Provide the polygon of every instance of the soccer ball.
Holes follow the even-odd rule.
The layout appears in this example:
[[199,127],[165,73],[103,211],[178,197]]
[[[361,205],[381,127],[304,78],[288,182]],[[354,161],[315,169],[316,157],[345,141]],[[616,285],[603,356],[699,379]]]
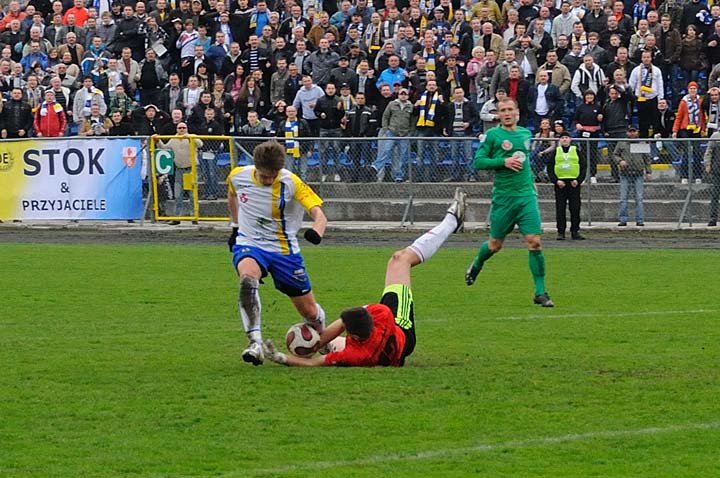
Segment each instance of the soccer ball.
[[320,336],[316,330],[305,323],[298,323],[290,327],[286,335],[286,345],[289,352],[298,357],[309,357],[313,355],[313,347],[320,341]]

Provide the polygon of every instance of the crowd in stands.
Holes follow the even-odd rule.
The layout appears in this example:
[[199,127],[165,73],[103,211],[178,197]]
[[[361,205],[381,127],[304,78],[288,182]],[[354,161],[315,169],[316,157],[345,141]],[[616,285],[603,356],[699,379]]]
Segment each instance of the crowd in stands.
[[[192,133],[282,137],[301,174],[306,153],[296,137],[325,137],[319,144],[320,160],[340,137],[475,137],[497,123],[496,100],[511,96],[520,106],[521,124],[528,124],[540,139],[552,139],[566,129],[579,138],[624,137],[630,124],[638,124],[640,137],[703,137],[719,130],[720,119],[720,4],[708,5],[699,1],[653,0],[508,0],[501,4],[490,0],[177,0],[56,0],[3,1],[0,22],[0,91],[3,96],[0,130],[2,138],[174,134],[182,121]],[[393,150],[407,148],[402,142],[388,141],[377,148],[376,170],[390,164]],[[534,156],[538,174],[543,168],[546,148]],[[589,152],[591,177],[595,178],[596,149]],[[689,167],[686,160],[680,175],[686,181]],[[430,140],[427,149],[433,154],[438,142]]]

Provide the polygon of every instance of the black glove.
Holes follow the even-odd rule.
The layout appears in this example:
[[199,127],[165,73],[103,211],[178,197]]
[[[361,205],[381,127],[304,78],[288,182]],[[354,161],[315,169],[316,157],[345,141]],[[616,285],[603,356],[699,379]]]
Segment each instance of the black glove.
[[238,235],[238,227],[233,227],[232,230],[230,237],[229,237],[227,242],[229,249],[230,252],[234,251],[233,250],[233,246],[237,245],[236,244],[236,240]]
[[317,245],[321,243],[322,239],[318,232],[311,228],[306,230],[304,234],[304,238],[309,242],[315,245]]

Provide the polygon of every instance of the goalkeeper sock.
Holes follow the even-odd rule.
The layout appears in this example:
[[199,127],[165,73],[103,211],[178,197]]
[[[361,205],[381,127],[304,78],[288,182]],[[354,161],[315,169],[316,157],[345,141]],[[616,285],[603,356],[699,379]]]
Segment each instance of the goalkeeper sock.
[[437,251],[447,239],[454,232],[458,225],[457,218],[451,214],[447,214],[442,222],[429,231],[418,238],[410,247],[418,256],[422,263],[434,255]]
[[241,280],[239,296],[239,309],[245,332],[248,338],[252,342],[262,342],[261,325],[261,306],[258,287],[259,283],[258,279],[244,275]]
[[535,290],[535,295],[542,295],[545,291],[545,262],[542,250],[529,250],[529,265],[533,278]]
[[489,247],[488,241],[482,242],[482,244],[474,260],[474,266],[478,271],[482,269],[485,262],[491,258],[494,254]]
[[325,328],[325,317],[326,319],[325,313],[322,307],[317,303],[315,303],[317,310],[316,319],[305,319],[305,322],[310,326],[314,328],[318,333],[322,333]]

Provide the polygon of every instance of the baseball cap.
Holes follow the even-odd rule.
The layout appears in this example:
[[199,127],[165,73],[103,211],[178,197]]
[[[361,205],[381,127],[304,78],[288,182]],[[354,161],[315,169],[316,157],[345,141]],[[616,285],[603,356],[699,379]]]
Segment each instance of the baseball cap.
[[160,110],[153,104],[149,104],[144,107],[144,110],[147,110],[151,108],[156,109],[154,110],[158,111]]
[[564,131],[560,133],[559,138],[566,137],[571,137],[570,133],[568,131]]
[[441,7],[439,6],[434,9],[434,12],[443,12],[444,14],[444,9]]
[[554,125],[560,125],[564,126],[564,124],[563,120],[559,119],[554,121]]
[[638,131],[638,128],[633,125],[629,125],[627,129],[628,132],[633,131]]
[[408,93],[408,89],[403,87],[403,88],[400,89],[398,93]]
[[338,61],[348,61],[348,57],[344,55],[339,57]]
[[688,83],[688,88],[691,87],[699,88],[698,87],[698,83],[694,81],[692,81]]
[[347,89],[345,88],[349,89],[349,84],[347,83],[342,83],[340,86],[341,89]]

